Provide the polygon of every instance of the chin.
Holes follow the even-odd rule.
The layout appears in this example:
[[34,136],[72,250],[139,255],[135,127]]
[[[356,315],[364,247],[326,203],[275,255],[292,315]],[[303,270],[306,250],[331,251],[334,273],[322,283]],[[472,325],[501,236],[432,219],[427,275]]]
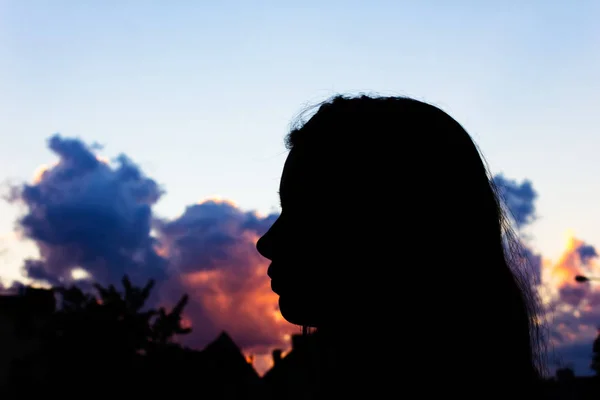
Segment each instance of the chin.
[[312,313],[310,305],[307,299],[294,298],[283,296],[279,300],[279,308],[282,315],[285,320],[295,325],[317,327],[318,325],[318,319],[315,312]]

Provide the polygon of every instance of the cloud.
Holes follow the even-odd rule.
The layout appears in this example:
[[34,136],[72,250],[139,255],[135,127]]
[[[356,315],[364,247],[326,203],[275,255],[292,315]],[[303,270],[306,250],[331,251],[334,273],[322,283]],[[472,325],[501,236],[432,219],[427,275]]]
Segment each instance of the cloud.
[[520,228],[530,224],[536,219],[535,210],[535,202],[537,195],[530,180],[525,180],[519,184],[516,180],[506,179],[501,173],[493,177],[493,181],[498,189],[498,193],[503,200],[510,214],[513,218],[517,228]]
[[23,270],[27,277],[55,285],[77,283],[85,287],[86,282],[79,279],[87,274],[89,282],[118,283],[124,274],[128,274],[134,283],[143,284],[150,278],[157,280],[154,302],[170,306],[185,292],[191,297],[185,312],[193,327],[193,333],[185,338],[186,344],[201,347],[213,340],[220,331],[227,330],[237,343],[248,351],[268,353],[273,346],[286,347],[289,334],[297,329],[282,319],[266,273],[267,261],[255,250],[255,243],[277,218],[276,214],[261,216],[255,212],[242,210],[232,202],[212,200],[189,205],[180,217],[169,220],[154,215],[152,209],[165,192],[156,181],[146,176],[130,158],[122,154],[111,162],[96,155],[98,146],[86,146],[81,140],[53,135],[48,142],[48,148],[59,157],[57,163],[39,169],[33,182],[12,188],[10,201],[24,204],[26,212],[18,221],[18,228],[24,237],[33,241],[39,251],[39,258],[24,260]]
[[[277,307],[277,296],[271,291],[266,272],[268,261],[260,256],[255,249],[256,240],[276,221],[277,214],[264,215],[242,209],[230,201],[215,199],[188,205],[178,218],[166,219],[154,214],[153,207],[165,194],[163,188],[128,157],[122,154],[110,162],[95,154],[102,146],[88,146],[80,140],[53,135],[48,142],[48,147],[58,158],[56,164],[39,168],[34,181],[12,188],[9,200],[25,205],[25,214],[16,222],[21,235],[35,244],[40,257],[24,260],[23,270],[28,277],[54,284],[94,281],[117,284],[125,273],[141,286],[150,278],[158,280],[154,302],[170,306],[185,292],[191,297],[185,313],[194,331],[184,339],[186,345],[201,347],[212,341],[221,330],[227,330],[236,342],[247,351],[267,356],[274,347],[287,348],[290,334],[299,330],[283,319]],[[544,259],[521,237],[521,252],[533,274],[532,283],[542,295],[550,323],[552,343],[565,362],[575,362],[579,373],[589,372],[589,354],[600,318],[600,294],[591,283],[577,284],[573,276],[593,272],[598,258],[596,248],[571,236],[562,255],[555,263]],[[529,180],[518,182],[497,174],[493,179],[518,233],[535,221],[537,194]]]
[[[592,372],[589,367],[591,360],[592,345],[600,326],[600,292],[592,282],[579,283],[574,280],[576,275],[594,275],[594,271],[598,271],[598,267],[595,263],[598,257],[595,247],[572,235],[569,236],[564,250],[560,257],[555,261],[545,259],[528,245],[527,238],[522,233],[519,238],[522,252],[534,274],[533,286],[538,290],[543,301],[544,311],[549,330],[549,345],[551,368],[570,366],[580,375],[588,375]],[[501,173],[493,178],[504,206],[513,221],[518,233],[536,221],[536,211],[535,202],[538,196],[531,181],[525,179],[521,182],[505,178]]]
[[556,366],[570,366],[578,375],[588,375],[592,373],[589,367],[591,360],[592,344],[598,333],[600,326],[600,292],[595,284],[591,282],[579,283],[574,280],[576,275],[593,275],[598,268],[595,262],[596,252],[594,247],[573,236],[569,236],[564,251],[556,262],[546,261],[542,271],[542,280],[544,284],[544,301],[546,306],[547,318],[550,324],[551,334],[550,346],[554,349],[557,360]]
[[260,352],[268,352],[272,346],[287,346],[288,335],[296,329],[281,317],[277,304],[277,296],[271,291],[266,272],[269,262],[257,253],[255,246],[258,239],[270,226],[278,215],[259,216],[256,212],[242,210],[229,201],[208,200],[199,204],[190,205],[180,217],[170,221],[157,221],[156,227],[160,240],[171,263],[170,267],[174,277],[168,282],[169,290],[187,292],[190,296],[190,310],[195,326],[201,324],[203,335],[187,337],[188,343],[198,346],[215,336],[221,330],[225,330],[245,348]]
[[45,280],[54,283],[71,281],[71,270],[78,268],[84,269],[101,282],[116,282],[126,272],[135,278],[149,277],[164,279],[166,260],[154,251],[155,240],[150,234],[152,219],[151,207],[159,200],[163,193],[155,181],[144,176],[136,165],[124,156],[119,156],[114,167],[101,160],[78,139],[66,139],[56,134],[49,139],[48,146],[60,159],[52,168],[43,169],[33,184],[25,184],[13,190],[12,201],[19,201],[27,205],[27,212],[17,223],[24,236],[34,241],[41,254],[39,260],[26,260],[24,267],[26,274],[31,278]]
[[[515,180],[505,178],[502,174],[494,175],[492,180],[496,188],[506,214],[512,221],[518,233],[521,233],[521,230],[534,222],[536,218],[535,211],[535,201],[537,198],[537,194],[529,180],[525,180],[519,183]],[[525,241],[527,238],[522,234],[517,239],[519,242],[517,248],[509,249],[514,252],[518,251],[522,261],[524,261],[523,267],[527,269],[526,274],[533,286],[538,286],[541,282],[542,256],[534,251]]]
[[596,250],[593,246],[585,244],[583,244],[576,248],[582,263],[586,265],[590,262],[589,261],[593,259],[598,257]]

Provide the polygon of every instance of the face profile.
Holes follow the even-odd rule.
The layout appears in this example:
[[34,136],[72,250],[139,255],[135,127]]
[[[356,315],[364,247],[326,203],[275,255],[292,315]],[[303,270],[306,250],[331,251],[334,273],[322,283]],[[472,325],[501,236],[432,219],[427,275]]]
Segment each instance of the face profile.
[[[495,200],[477,150],[461,127],[444,113],[428,105],[409,99],[377,99],[365,98],[345,99],[340,97],[321,106],[315,115],[287,138],[289,152],[283,168],[279,189],[281,215],[256,245],[259,253],[271,261],[268,271],[273,291],[279,296],[279,307],[284,318],[292,324],[319,327],[377,320],[377,311],[363,312],[370,302],[377,301],[381,313],[395,302],[411,301],[404,292],[396,290],[407,282],[397,282],[387,272],[401,261],[411,265],[420,263],[416,256],[426,253],[431,245],[419,238],[433,235],[443,239],[436,244],[439,253],[454,240],[449,231],[459,221],[465,227],[472,225],[487,208],[494,218]],[[474,205],[468,205],[464,213],[454,197],[440,201],[439,194],[462,190],[467,198],[477,196],[481,199]],[[446,179],[436,175],[444,164],[446,172],[456,171],[456,175],[463,174],[461,179]],[[402,275],[408,282],[416,278],[417,269],[405,269]],[[412,239],[399,240],[403,230],[411,233]],[[434,253],[428,257],[432,264],[439,263]],[[397,249],[407,248],[402,260]],[[435,135],[441,136],[437,141],[426,147]],[[454,208],[455,213],[448,213],[445,207]],[[440,277],[452,271],[438,271]]]
[[257,243],[257,248],[261,255],[271,260],[268,271],[273,291],[280,296],[279,303],[280,311],[285,319],[296,325],[317,326],[323,321],[327,312],[331,312],[332,305],[328,299],[331,293],[327,293],[327,275],[331,275],[331,257],[332,247],[331,238],[327,242],[326,212],[320,203],[319,188],[323,186],[310,171],[309,160],[297,151],[291,150],[284,165],[279,192],[282,213],[270,229]]

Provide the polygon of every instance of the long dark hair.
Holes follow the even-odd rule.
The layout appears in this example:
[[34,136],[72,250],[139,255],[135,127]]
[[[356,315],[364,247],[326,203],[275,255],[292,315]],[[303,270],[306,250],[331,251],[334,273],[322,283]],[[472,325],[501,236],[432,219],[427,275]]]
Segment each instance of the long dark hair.
[[[462,288],[448,295],[465,309],[474,309],[484,304],[486,313],[474,310],[468,317],[459,317],[462,324],[482,327],[495,342],[496,352],[488,358],[498,360],[498,365],[490,364],[493,371],[516,384],[536,382],[545,374],[545,327],[539,299],[533,284],[533,273],[521,242],[512,226],[510,213],[504,206],[503,200],[480,150],[462,126],[445,112],[435,106],[405,97],[351,96],[337,95],[302,114],[296,121],[286,139],[287,148],[299,152],[308,151],[326,167],[327,157],[333,157],[336,164],[345,163],[349,175],[361,169],[368,176],[354,186],[370,185],[390,197],[399,171],[417,171],[401,179],[412,179],[425,193],[419,207],[431,196],[444,196],[443,203],[437,199],[431,200],[430,221],[438,221],[447,234],[436,245],[443,252],[454,254],[462,279],[453,278],[446,268],[447,280],[457,282]],[[448,230],[458,227],[468,235],[468,240],[462,235]],[[473,358],[482,357],[479,350],[471,350]],[[471,342],[476,347],[482,345],[475,336]],[[444,290],[441,282],[436,290]],[[424,156],[418,149],[427,149]],[[433,173],[423,172],[430,167]],[[306,326],[303,331],[310,333]]]

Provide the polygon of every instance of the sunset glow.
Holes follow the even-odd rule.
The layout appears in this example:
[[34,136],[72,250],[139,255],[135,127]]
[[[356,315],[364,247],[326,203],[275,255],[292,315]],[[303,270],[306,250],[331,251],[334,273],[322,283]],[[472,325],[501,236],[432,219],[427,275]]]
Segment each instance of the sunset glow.
[[[159,268],[157,302],[164,306],[171,305],[184,294],[188,295],[188,302],[184,311],[183,327],[192,327],[191,333],[180,339],[182,344],[195,348],[201,348],[225,330],[240,347],[247,360],[261,375],[273,366],[272,351],[279,348],[285,356],[290,350],[291,335],[300,332],[300,327],[292,325],[284,319],[278,307],[278,297],[271,289],[267,271],[269,262],[255,250],[258,240],[276,219],[277,214],[267,215],[241,209],[234,201],[215,195],[189,205],[175,218],[161,218],[148,211],[162,195],[156,182],[142,175],[134,164],[110,165],[107,159],[96,156],[101,163],[90,167],[88,149],[65,146],[62,151],[84,152],[69,155],[50,166],[41,166],[36,172],[32,183],[35,197],[22,196],[23,201],[35,201],[30,209],[28,223],[35,223],[36,229],[22,230],[23,238],[31,238],[40,254],[39,264],[32,263],[31,274],[47,274],[62,281],[111,277],[112,269],[124,265],[135,270],[141,283]],[[544,314],[535,317],[549,323],[553,331],[552,343],[559,348],[567,344],[591,340],[596,333],[594,322],[600,300],[600,294],[593,285],[576,283],[574,277],[579,274],[593,273],[595,266],[594,249],[576,236],[573,231],[567,231],[564,250],[557,260],[541,259],[540,281],[536,284],[545,307]],[[509,194],[514,196],[524,189],[518,183],[505,179]],[[72,219],[53,219],[48,217],[47,210],[77,217]],[[36,232],[44,232],[42,237],[35,237]],[[54,235],[56,240],[46,240]],[[121,279],[119,274],[111,279]]]

